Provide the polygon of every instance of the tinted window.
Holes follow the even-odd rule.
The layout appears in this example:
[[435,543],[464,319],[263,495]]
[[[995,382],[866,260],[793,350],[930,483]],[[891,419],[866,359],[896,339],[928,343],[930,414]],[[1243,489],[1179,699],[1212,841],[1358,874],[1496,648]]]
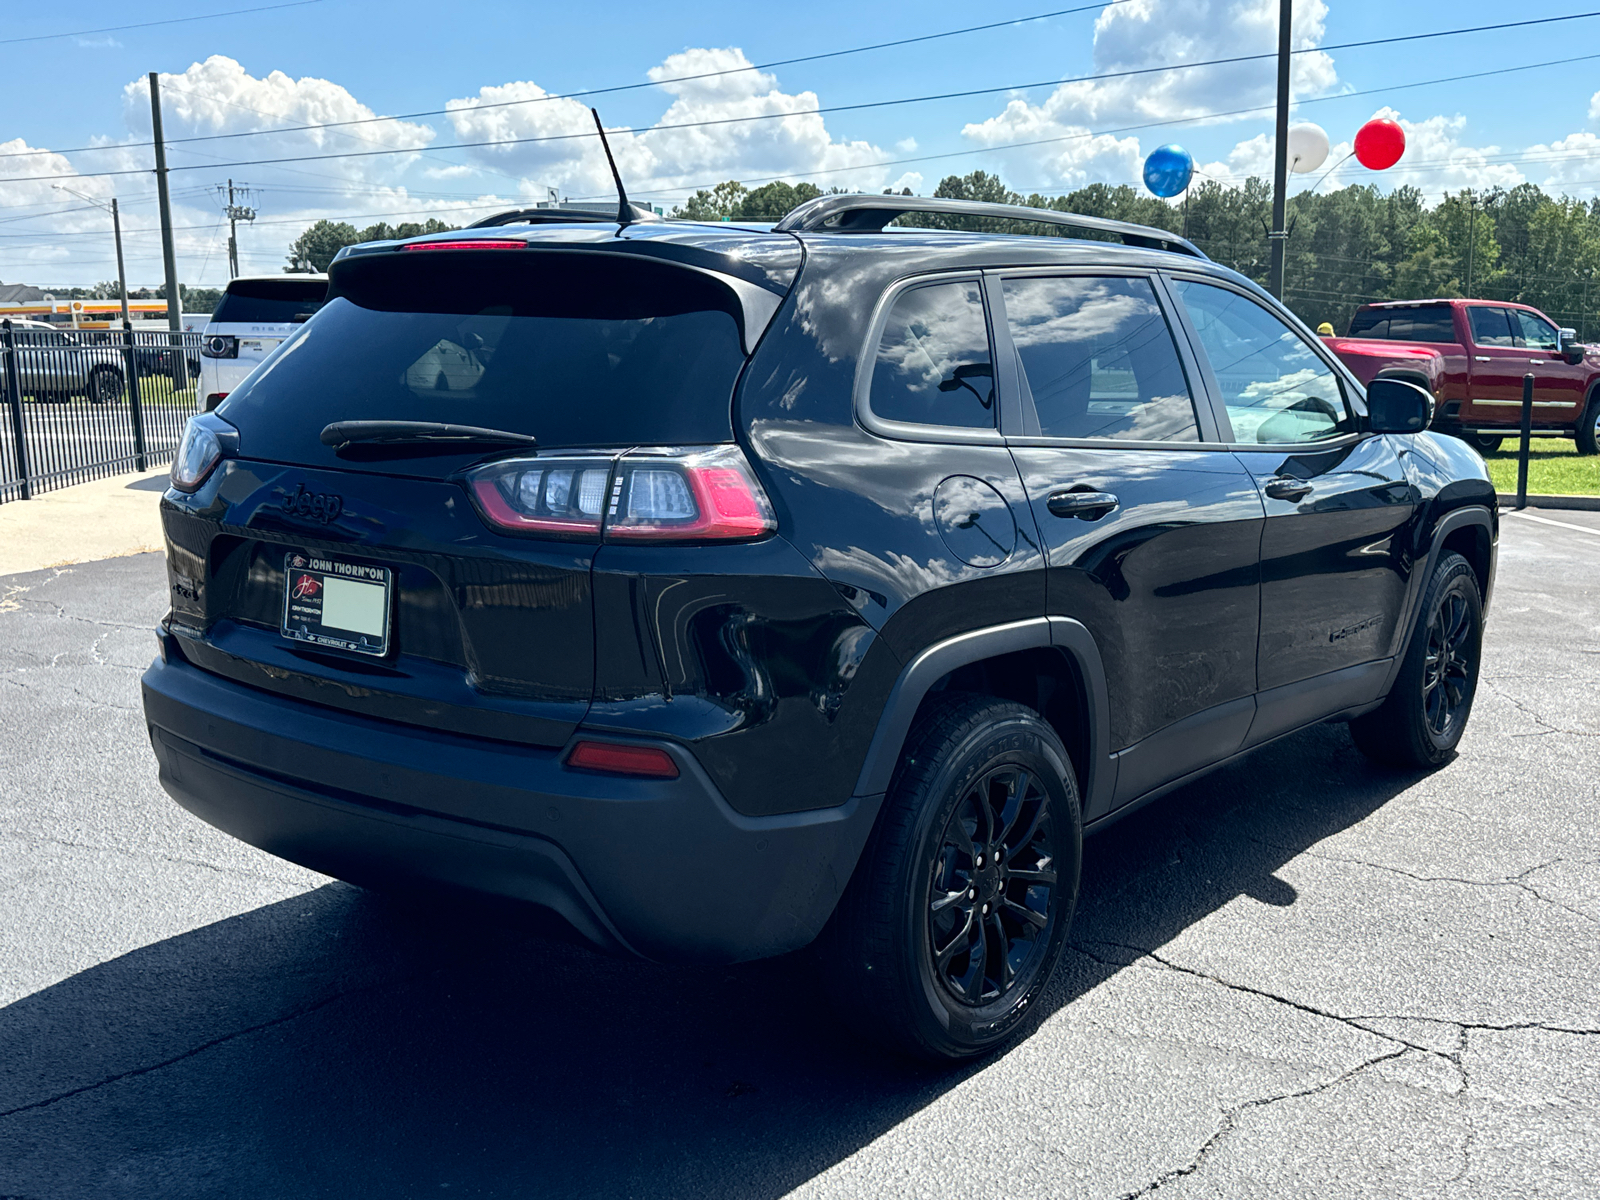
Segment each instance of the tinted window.
[[1443,304],[1405,308],[1389,308],[1358,313],[1352,319],[1349,336],[1429,343],[1452,343],[1456,341],[1451,308]]
[[1264,307],[1237,293],[1212,285],[1180,280],[1175,285],[1186,306],[1221,391],[1236,442],[1270,444],[1301,443],[1325,438],[1353,427],[1337,377],[1301,336]]
[[1532,313],[1521,310],[1510,310],[1510,315],[1515,319],[1520,340],[1517,344],[1530,348],[1553,351],[1559,349],[1559,340],[1556,328],[1548,322]]
[[212,322],[263,323],[290,323],[297,317],[311,314],[321,307],[327,292],[327,281],[286,278],[262,280],[237,280],[231,283],[211,317]]
[[1474,341],[1477,345],[1511,347],[1516,343],[1507,310],[1473,305],[1468,311]]
[[[251,375],[218,411],[244,429],[252,453],[304,462],[306,451],[263,444],[279,440],[301,447],[332,420],[379,419],[442,421],[532,434],[545,447],[639,443],[690,444],[730,440],[732,389],[744,361],[732,293],[705,276],[660,264],[611,256],[476,252],[429,254],[423,263],[386,255],[345,272],[335,267],[335,297]],[[492,260],[464,265],[468,253]]]
[[1043,435],[1064,437],[1194,441],[1199,439],[1193,404],[1172,336],[1148,279],[1081,277],[1009,279],[1003,285],[1008,326],[1032,395]]
[[995,422],[993,369],[980,290],[977,281],[962,281],[918,287],[901,294],[893,304],[879,345],[871,381],[870,404],[875,415],[888,420],[970,428],[992,428]]

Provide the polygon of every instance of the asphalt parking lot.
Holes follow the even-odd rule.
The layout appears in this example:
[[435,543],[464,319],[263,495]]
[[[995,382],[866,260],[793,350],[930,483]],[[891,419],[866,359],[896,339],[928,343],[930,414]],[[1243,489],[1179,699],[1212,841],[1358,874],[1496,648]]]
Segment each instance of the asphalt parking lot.
[[605,958],[479,913],[415,911],[272,859],[200,824],[159,790],[136,689],[166,597],[162,561],[148,554],[0,580],[0,1197],[622,1196],[1321,1197],[1575,1197],[1600,1195],[1600,688],[1600,513],[1505,517],[1483,684],[1460,756],[1433,776],[1385,774],[1357,755],[1343,727],[1325,726],[1286,739],[1147,808],[1091,841],[1075,933],[1034,1036],[1002,1058],[948,1073],[909,1068],[837,1036],[801,957],[729,969],[674,969]]

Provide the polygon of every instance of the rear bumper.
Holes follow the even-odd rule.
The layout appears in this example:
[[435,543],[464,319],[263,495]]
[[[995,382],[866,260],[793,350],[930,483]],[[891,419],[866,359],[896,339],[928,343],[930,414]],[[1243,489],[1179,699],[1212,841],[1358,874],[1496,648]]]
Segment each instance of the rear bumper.
[[530,904],[557,913],[594,946],[665,961],[730,962],[781,954],[809,943],[829,917],[871,830],[880,797],[856,798],[838,808],[752,819],[733,812],[690,753],[663,741],[681,768],[678,780],[641,780],[566,770],[558,751],[426,731],[289,700],[206,673],[173,654],[152,664],[143,679],[144,706],[163,786],[179,804],[216,827],[275,855],[362,885],[443,887]]

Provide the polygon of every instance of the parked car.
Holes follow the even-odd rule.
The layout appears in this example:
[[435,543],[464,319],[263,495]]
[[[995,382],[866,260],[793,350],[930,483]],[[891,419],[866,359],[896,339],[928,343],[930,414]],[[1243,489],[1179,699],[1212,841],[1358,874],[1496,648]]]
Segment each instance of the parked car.
[[115,402],[124,399],[124,359],[121,349],[88,341],[78,334],[38,321],[12,320],[20,389],[23,395],[44,402],[66,402],[75,397],[85,397],[95,403]]
[[[1306,327],[1258,287],[1163,230],[1042,210],[910,197],[830,195],[800,206],[768,231],[655,220],[517,223],[347,249],[332,264],[328,304],[217,408],[189,422],[163,502],[171,602],[142,694],[162,786],[191,813],[269,852],[362,885],[494,895],[557,913],[594,946],[664,961],[736,962],[815,946],[818,989],[875,1042],[939,1060],[982,1054],[1020,1035],[1063,947],[1077,896],[1083,837],[1219,765],[1310,724],[1348,720],[1356,745],[1379,761],[1426,769],[1450,758],[1471,712],[1497,545],[1496,496],[1477,453],[1427,429],[1431,397],[1405,380],[1358,381]],[[910,212],[1037,222],[1109,240],[883,229]]]
[[1330,346],[1358,375],[1373,367],[1405,377],[1405,368],[1389,370],[1390,356],[1411,351],[1410,368],[1422,370],[1415,353],[1419,347],[1437,352],[1444,373],[1435,427],[1464,437],[1486,453],[1498,448],[1504,435],[1520,429],[1523,377],[1534,374],[1533,427],[1540,435],[1573,436],[1580,454],[1600,454],[1600,349],[1580,345],[1572,328],[1560,328],[1540,311],[1527,305],[1495,301],[1444,299],[1363,305],[1352,317],[1346,338],[1329,340]]
[[300,274],[236,278],[230,282],[206,326],[201,351],[198,393],[205,411],[214,408],[271,352],[322,305],[327,289],[327,275]]

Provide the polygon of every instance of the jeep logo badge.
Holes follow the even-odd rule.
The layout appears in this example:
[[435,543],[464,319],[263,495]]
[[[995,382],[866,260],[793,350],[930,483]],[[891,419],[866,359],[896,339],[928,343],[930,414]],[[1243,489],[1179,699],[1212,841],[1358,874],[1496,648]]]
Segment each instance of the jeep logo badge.
[[310,494],[302,483],[294,492],[285,496],[283,503],[284,511],[291,515],[308,518],[327,524],[337,519],[343,510],[343,498],[336,494]]

